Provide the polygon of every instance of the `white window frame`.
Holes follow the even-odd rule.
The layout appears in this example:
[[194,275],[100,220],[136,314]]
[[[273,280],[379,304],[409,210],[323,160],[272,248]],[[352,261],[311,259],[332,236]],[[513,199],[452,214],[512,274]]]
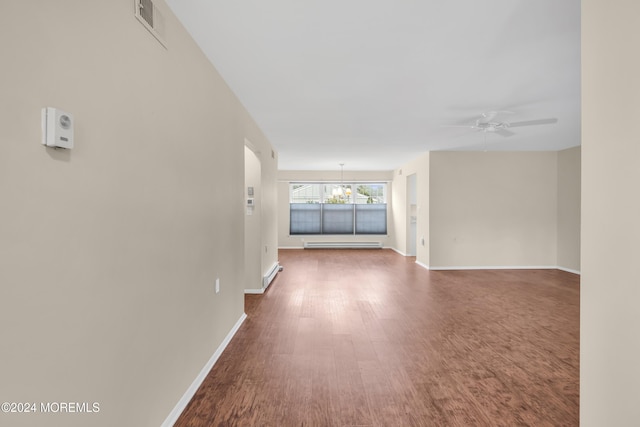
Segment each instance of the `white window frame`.
[[[292,232],[291,223],[291,216],[293,212],[290,207],[290,214],[289,235],[388,235],[388,195],[389,183],[384,181],[350,181],[344,182],[332,181],[316,182],[318,181],[298,182],[289,182],[289,200],[290,206],[294,204],[318,204],[320,213],[320,231],[312,233]],[[323,210],[324,205],[333,205],[331,204],[353,205],[353,224],[351,233],[341,233],[335,234],[325,233],[323,224],[324,218]],[[385,217],[384,232],[370,233],[357,232],[358,228],[366,227],[366,222],[358,224],[358,205],[385,205],[384,212]],[[381,185],[383,190],[382,193],[383,202],[371,203],[357,203],[358,197],[358,187],[364,185]],[[312,195],[308,201],[300,201],[300,197],[294,197],[294,186],[318,186],[314,188],[312,187]],[[335,191],[335,185],[351,190],[350,195],[346,190],[342,195]],[[345,200],[342,202],[327,202],[327,200]],[[333,186],[332,192],[328,193],[328,186]]]

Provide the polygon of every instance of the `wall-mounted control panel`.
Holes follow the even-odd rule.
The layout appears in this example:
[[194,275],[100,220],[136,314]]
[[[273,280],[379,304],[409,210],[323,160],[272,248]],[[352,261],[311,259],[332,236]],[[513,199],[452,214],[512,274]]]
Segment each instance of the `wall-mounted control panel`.
[[56,108],[47,107],[42,109],[42,144],[49,147],[53,147],[69,149],[73,148],[74,121],[72,115]]

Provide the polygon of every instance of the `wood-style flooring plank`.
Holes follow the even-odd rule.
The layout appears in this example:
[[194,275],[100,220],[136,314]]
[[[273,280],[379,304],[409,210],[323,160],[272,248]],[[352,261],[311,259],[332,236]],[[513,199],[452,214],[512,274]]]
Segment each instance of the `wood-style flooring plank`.
[[415,258],[404,257],[390,250],[281,250],[278,259],[284,267],[265,294],[245,296],[245,311],[248,317],[180,417],[175,426],[336,426],[578,426],[579,414],[579,276],[556,270],[428,271],[414,264]]

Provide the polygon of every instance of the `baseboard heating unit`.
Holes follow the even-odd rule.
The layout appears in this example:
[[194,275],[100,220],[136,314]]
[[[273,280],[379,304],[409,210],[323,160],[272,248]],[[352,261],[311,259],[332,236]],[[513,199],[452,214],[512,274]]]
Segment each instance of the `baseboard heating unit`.
[[268,273],[263,277],[263,289],[266,289],[274,279],[278,272],[282,270],[282,268],[277,261],[272,267]]
[[304,248],[307,249],[369,249],[378,249],[383,247],[381,242],[304,242]]

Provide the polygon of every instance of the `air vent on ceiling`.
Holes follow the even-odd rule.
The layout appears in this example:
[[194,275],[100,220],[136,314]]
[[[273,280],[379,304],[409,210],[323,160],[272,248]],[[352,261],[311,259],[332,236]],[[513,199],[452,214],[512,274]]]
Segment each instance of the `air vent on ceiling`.
[[152,35],[166,48],[165,37],[164,19],[159,9],[153,0],[134,0],[135,6],[135,16]]

